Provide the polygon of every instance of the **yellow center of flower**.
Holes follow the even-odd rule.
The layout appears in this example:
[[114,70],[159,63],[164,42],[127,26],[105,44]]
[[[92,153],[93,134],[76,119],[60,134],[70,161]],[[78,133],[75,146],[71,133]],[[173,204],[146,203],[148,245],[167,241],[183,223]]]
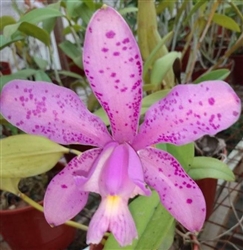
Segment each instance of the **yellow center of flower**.
[[107,212],[111,215],[117,213],[118,208],[119,210],[119,206],[121,199],[121,197],[116,195],[109,195],[107,198],[107,203],[106,208],[107,206]]

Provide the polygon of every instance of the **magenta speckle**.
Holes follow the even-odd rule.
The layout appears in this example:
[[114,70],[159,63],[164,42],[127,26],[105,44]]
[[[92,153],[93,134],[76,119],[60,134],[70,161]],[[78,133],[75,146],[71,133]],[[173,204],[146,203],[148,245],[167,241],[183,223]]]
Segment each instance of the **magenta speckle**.
[[239,113],[237,111],[233,111],[233,116],[238,116]]
[[216,100],[212,97],[208,99],[208,103],[211,105],[214,105],[215,101]]
[[187,199],[186,203],[187,202],[189,204],[193,203],[192,202],[192,199]]
[[122,42],[124,44],[129,43],[129,38],[125,38]]
[[112,31],[108,31],[106,34],[106,37],[110,39],[115,38],[113,37],[117,34],[115,32],[111,30]]
[[63,184],[60,186],[64,189],[66,189],[68,187],[64,184]]
[[108,48],[102,48],[101,52],[102,51],[103,52],[107,52],[108,50]]
[[115,56],[119,56],[121,54],[118,52],[114,52],[113,55]]
[[112,72],[110,76],[113,77],[117,76],[116,75],[116,73]]

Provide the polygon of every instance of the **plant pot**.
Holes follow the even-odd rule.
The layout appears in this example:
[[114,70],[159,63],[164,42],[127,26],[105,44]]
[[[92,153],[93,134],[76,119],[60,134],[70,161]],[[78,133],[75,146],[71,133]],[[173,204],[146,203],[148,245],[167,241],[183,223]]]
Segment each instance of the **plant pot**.
[[11,74],[11,69],[9,63],[7,62],[0,61],[0,71],[2,75],[7,75]]
[[197,184],[201,190],[204,196],[206,204],[206,220],[209,218],[212,213],[214,205],[215,195],[216,197],[217,181],[219,180],[210,178],[204,178],[206,179],[197,180],[196,182]]
[[65,225],[63,225],[52,228],[50,226],[46,221],[43,213],[30,206],[26,207],[12,210],[0,210],[0,233],[3,237],[5,241],[9,244],[12,250],[63,250],[74,240],[76,233],[76,229]]
[[234,85],[243,85],[243,54],[235,54],[231,56],[231,58],[234,62],[235,63],[234,68],[232,72],[232,81]]

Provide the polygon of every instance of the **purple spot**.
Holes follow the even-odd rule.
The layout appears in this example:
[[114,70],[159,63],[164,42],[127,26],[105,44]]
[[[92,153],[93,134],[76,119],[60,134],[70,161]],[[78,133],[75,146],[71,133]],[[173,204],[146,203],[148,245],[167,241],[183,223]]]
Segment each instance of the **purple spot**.
[[216,100],[212,97],[208,99],[208,103],[211,105],[214,105],[215,101]]
[[123,50],[127,50],[127,47],[125,46],[121,49]]
[[99,70],[99,73],[104,73],[104,71],[103,70]]
[[92,33],[92,29],[93,28],[89,27],[89,32]]
[[136,75],[132,74],[131,73],[130,78],[132,78]]
[[116,75],[116,73],[112,72],[110,76],[113,77],[117,76]]
[[122,43],[118,42],[116,44],[117,46],[121,46],[119,45]]
[[24,96],[22,96],[19,98],[21,102],[24,102]]
[[192,199],[187,199],[186,203],[187,202],[189,204],[193,203],[192,202]]
[[110,30],[112,31],[109,31],[106,33],[106,37],[110,39],[114,38],[115,34],[116,35],[114,31]]
[[129,43],[129,38],[125,38],[122,42],[124,44]]
[[199,105],[202,106],[203,106],[203,104],[200,100],[199,102]]
[[237,111],[233,111],[233,116],[238,116],[239,113]]
[[101,52],[102,51],[103,52],[107,52],[108,50],[108,48],[102,48]]
[[66,189],[68,187],[64,184],[63,184],[60,186],[64,189],[65,188]]
[[121,54],[118,52],[114,52],[113,55],[115,56],[119,56]]

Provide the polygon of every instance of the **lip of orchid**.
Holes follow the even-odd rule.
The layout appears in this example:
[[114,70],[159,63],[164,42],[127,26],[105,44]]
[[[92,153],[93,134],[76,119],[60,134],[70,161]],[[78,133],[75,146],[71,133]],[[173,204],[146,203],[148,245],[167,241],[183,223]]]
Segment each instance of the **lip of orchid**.
[[[172,215],[190,231],[199,231],[204,221],[205,215],[205,202],[201,191],[191,178],[187,175],[177,160],[171,155],[164,151],[149,147],[152,144],[164,142],[179,145],[191,142],[206,134],[214,134],[228,127],[238,119],[240,112],[240,101],[230,86],[222,81],[210,81],[195,85],[189,84],[175,87],[166,97],[150,107],[146,113],[145,118],[138,132],[138,127],[142,96],[142,61],[138,46],[129,27],[119,13],[109,6],[99,10],[94,14],[88,25],[85,38],[83,58],[85,72],[94,93],[110,119],[112,137],[108,132],[104,123],[97,117],[90,113],[75,93],[67,89],[47,83],[16,80],[9,83],[3,88],[0,101],[3,116],[13,124],[28,133],[42,135],[56,142],[66,144],[75,143],[92,145],[98,148],[86,151],[80,156],[73,159],[59,175],[55,176],[49,185],[45,196],[44,205],[45,215],[48,222],[57,225],[61,224],[76,215],[86,204],[88,192],[95,192],[101,194],[102,201],[90,224],[90,228],[88,232],[88,243],[98,243],[101,239],[105,230],[111,230],[117,240],[122,246],[130,244],[137,235],[136,228],[127,206],[128,199],[137,194],[149,195],[150,191],[146,188],[146,183],[158,192],[162,203]],[[125,223],[117,227],[118,219]],[[109,210],[112,206],[115,210]]]

